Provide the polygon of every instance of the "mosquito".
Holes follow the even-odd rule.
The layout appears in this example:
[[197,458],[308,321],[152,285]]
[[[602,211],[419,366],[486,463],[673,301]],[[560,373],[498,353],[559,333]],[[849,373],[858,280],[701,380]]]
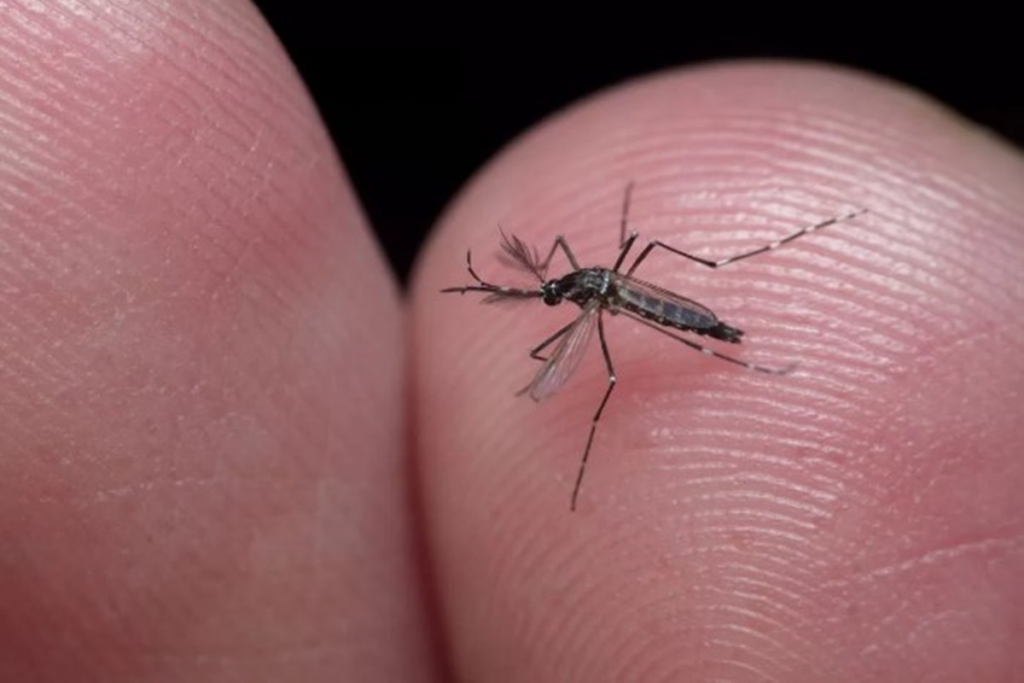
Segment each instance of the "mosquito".
[[[483,280],[473,268],[471,250],[466,253],[467,271],[476,284],[442,289],[443,293],[485,293],[484,304],[537,298],[550,307],[569,300],[582,310],[574,320],[555,332],[529,351],[530,358],[544,363],[530,383],[516,395],[528,394],[537,403],[556,393],[577,369],[596,327],[607,376],[608,386],[593,416],[571,497],[570,510],[575,511],[584,475],[599,421],[618,381],[605,336],[603,314],[623,315],[666,335],[699,352],[753,371],[774,375],[787,375],[796,365],[777,368],[764,366],[738,359],[679,335],[675,330],[734,344],[741,343],[743,331],[722,321],[703,304],[635,277],[638,268],[655,249],[662,249],[706,267],[715,269],[768,252],[820,229],[867,213],[864,209],[837,216],[803,228],[787,236],[757,248],[715,261],[705,259],[677,249],[659,240],[650,241],[623,272],[627,257],[638,237],[638,232],[627,230],[633,183],[625,188],[620,221],[619,252],[612,267],[581,267],[564,236],[557,235],[545,258],[517,237],[502,233],[501,247],[513,266],[535,277],[540,286],[528,288],[498,285]],[[560,249],[573,269],[563,276],[549,279],[547,274],[552,258]],[[545,350],[557,343],[552,353],[544,355]]]

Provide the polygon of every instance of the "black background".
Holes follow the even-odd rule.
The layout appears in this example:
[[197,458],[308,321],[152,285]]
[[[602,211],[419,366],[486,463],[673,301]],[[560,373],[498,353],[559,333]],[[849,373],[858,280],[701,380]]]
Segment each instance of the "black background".
[[871,71],[912,85],[1024,147],[1024,49],[983,35],[971,46],[971,32],[963,28],[956,41],[925,32],[910,36],[895,29],[884,35],[834,27],[827,31],[790,31],[784,35],[762,23],[745,30],[702,31],[702,37],[689,36],[666,47],[617,44],[547,47],[527,42],[469,46],[353,45],[342,42],[347,35],[359,37],[364,28],[359,17],[339,17],[332,4],[306,0],[260,0],[256,1],[298,69],[318,107],[395,272],[404,281],[422,241],[444,207],[462,185],[500,147],[544,117],[579,98],[633,76],[682,65],[733,58],[782,57],[828,61]]

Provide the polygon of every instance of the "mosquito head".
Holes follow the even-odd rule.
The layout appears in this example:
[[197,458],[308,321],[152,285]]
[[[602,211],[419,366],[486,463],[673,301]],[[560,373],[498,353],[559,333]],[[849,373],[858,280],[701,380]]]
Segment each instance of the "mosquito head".
[[560,280],[550,280],[543,283],[540,288],[540,295],[544,303],[549,306],[554,306],[560,304],[564,297]]

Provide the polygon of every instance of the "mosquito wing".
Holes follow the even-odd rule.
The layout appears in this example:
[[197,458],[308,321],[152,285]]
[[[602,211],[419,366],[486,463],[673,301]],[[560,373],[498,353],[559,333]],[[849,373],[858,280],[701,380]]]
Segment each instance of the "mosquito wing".
[[539,402],[557,392],[575,371],[582,359],[587,347],[599,315],[600,305],[595,301],[585,307],[573,325],[563,335],[552,353],[530,383],[519,393],[528,393],[534,400]]

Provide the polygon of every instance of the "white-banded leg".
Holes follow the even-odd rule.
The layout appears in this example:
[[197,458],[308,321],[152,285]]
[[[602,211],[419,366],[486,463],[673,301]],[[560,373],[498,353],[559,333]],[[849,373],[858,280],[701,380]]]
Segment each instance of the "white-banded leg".
[[680,256],[710,268],[717,268],[776,249],[781,246],[825,227],[851,219],[866,212],[866,208],[838,216],[837,216],[801,229],[785,237],[755,249],[716,261],[708,260],[688,253],[675,248],[658,240],[651,241],[640,253],[625,275],[630,276],[644,260],[652,250],[659,247]]
[[623,310],[618,312],[678,341],[699,352],[743,367],[750,370],[773,375],[786,375],[795,368],[797,364],[790,364],[781,368],[775,368],[764,366],[739,359],[719,352],[713,349],[678,335],[666,328],[642,317]]

